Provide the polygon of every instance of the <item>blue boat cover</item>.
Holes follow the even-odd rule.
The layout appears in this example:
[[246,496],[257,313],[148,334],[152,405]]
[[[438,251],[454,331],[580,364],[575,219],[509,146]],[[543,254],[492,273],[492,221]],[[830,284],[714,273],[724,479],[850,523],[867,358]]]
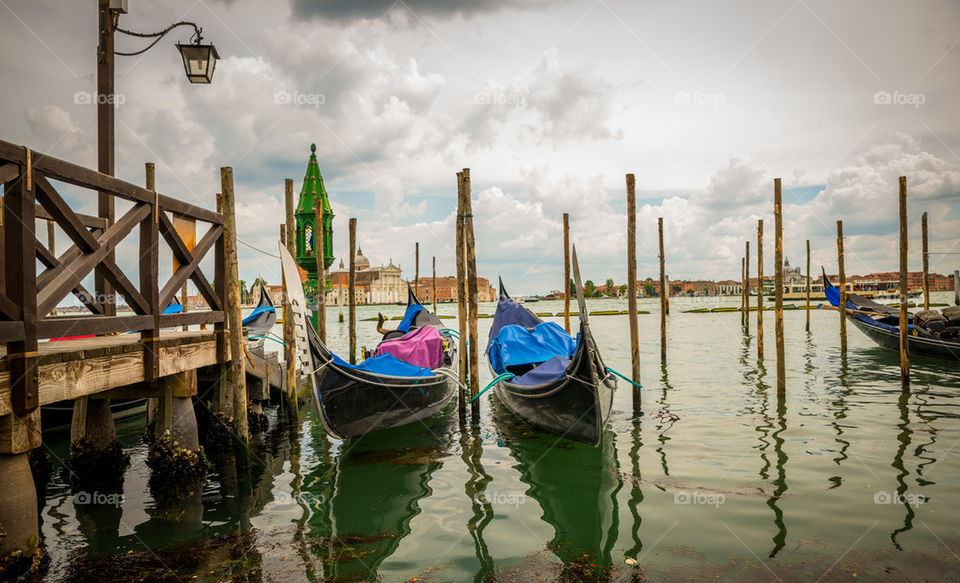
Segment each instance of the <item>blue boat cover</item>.
[[363,371],[375,374],[399,377],[430,377],[435,375],[431,370],[401,361],[391,354],[383,354],[375,357],[369,358],[358,364],[352,365],[331,352],[333,363],[342,368]]
[[408,333],[418,313],[425,309],[421,304],[411,304],[408,305],[404,316],[397,329],[404,333]]
[[[865,314],[851,314],[854,318],[870,326],[892,332],[899,333],[899,326],[896,326],[881,322]],[[827,286],[824,291],[829,302],[834,306],[839,306],[840,302],[840,291],[838,287],[832,286]],[[855,310],[860,308],[854,304],[848,299],[846,308]],[[914,324],[910,324],[908,319],[908,330],[914,328]]]
[[492,368],[498,373],[506,372],[508,366],[516,366],[543,363],[556,356],[571,357],[576,350],[577,342],[557,324],[553,322],[542,322],[531,328],[513,324],[504,326],[488,346],[488,355]]
[[513,378],[510,382],[517,385],[530,386],[545,384],[563,378],[566,374],[566,370],[572,359],[561,356],[555,356],[524,374]]
[[[508,297],[501,296],[499,300],[493,323],[488,339],[492,342],[498,335],[505,326],[516,325],[526,328],[532,328],[542,323],[540,319],[528,309],[517,303]],[[488,344],[488,351],[491,349]]]
[[276,311],[275,307],[267,305],[265,306],[259,306],[245,318],[242,321],[242,325],[247,326],[263,313],[275,313]]
[[179,302],[175,301],[162,310],[162,315],[177,314],[182,313],[182,306]]
[[[840,302],[840,292],[839,288],[831,285],[825,288],[824,292],[827,298],[831,305],[835,306],[839,306]],[[847,304],[847,308],[852,309],[857,309],[857,306],[855,305],[848,299]]]

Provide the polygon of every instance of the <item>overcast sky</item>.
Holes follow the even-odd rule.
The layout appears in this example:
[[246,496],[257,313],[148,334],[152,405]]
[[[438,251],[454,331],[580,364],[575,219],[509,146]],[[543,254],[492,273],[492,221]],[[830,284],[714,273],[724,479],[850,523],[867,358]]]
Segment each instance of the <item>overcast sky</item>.
[[[152,32],[178,20],[196,20],[222,56],[212,86],[189,85],[173,43],[190,39],[186,28],[177,29],[142,57],[118,57],[117,176],[142,185],[144,161],[156,161],[159,190],[213,208],[221,165],[235,168],[240,239],[273,253],[283,213],[283,179],[292,178],[299,193],[311,142],[315,144],[333,209],[336,255],[345,256],[347,218],[359,218],[358,241],[374,265],[392,260],[412,279],[414,242],[420,240],[423,266],[436,254],[440,274],[452,274],[457,170],[471,167],[479,274],[493,279],[502,273],[510,290],[523,295],[561,287],[560,219],[568,211],[585,279],[625,281],[625,173],[637,174],[639,274],[644,277],[657,274],[656,217],[664,217],[670,278],[739,278],[744,242],[749,238],[755,258],[757,218],[766,219],[766,273],[773,273],[773,178],[784,179],[785,252],[794,265],[803,262],[804,240],[811,239],[814,266],[836,267],[836,219],[844,219],[848,273],[897,269],[897,176],[907,175],[910,192],[911,268],[920,269],[919,215],[929,211],[932,252],[960,252],[960,4],[954,1],[694,1],[672,2],[453,0],[258,1],[173,0],[160,3],[131,0],[120,27]],[[1,62],[0,138],[96,168],[96,110],[76,95],[95,90],[96,1],[0,0]],[[278,261],[241,245],[241,278],[279,280]],[[934,255],[931,270],[946,273],[960,266],[960,255]],[[117,50],[139,50],[145,42],[118,36]],[[69,192],[77,204],[94,211],[94,197]]]

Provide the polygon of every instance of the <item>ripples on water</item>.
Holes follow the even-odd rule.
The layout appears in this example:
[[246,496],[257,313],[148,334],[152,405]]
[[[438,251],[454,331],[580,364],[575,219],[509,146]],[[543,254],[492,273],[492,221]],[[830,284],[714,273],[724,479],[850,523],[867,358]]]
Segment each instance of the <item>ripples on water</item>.
[[[785,311],[788,382],[785,399],[776,394],[773,313],[765,318],[766,360],[758,363],[754,317],[746,334],[736,313],[683,314],[703,302],[674,298],[668,324],[668,362],[660,365],[657,301],[641,300],[641,348],[643,376],[642,416],[632,417],[631,390],[621,381],[604,447],[592,448],[534,433],[483,396],[481,425],[462,431],[453,409],[429,422],[341,443],[327,441],[311,410],[299,425],[279,424],[273,411],[270,430],[254,439],[253,465],[239,476],[227,452],[209,452],[216,469],[204,490],[177,508],[160,508],[149,495],[141,419],[118,427],[134,460],[126,476],[123,506],[90,510],[73,504],[69,489],[54,478],[43,502],[41,531],[52,561],[46,580],[270,580],[577,581],[686,580],[707,577],[733,581],[845,579],[941,580],[959,578],[960,542],[957,507],[960,497],[960,374],[957,362],[914,358],[911,392],[900,392],[898,354],[881,349],[851,326],[847,355],[839,354],[837,314],[812,312],[812,332],[804,332],[804,311]],[[630,368],[626,317],[593,317],[590,322],[607,364],[626,373]],[[342,351],[347,333],[331,310],[331,344]],[[375,322],[360,322],[360,344],[376,344]],[[49,441],[59,458],[67,452],[63,436]],[[622,308],[613,300],[597,300],[589,309]],[[538,302],[533,311],[560,311],[557,302]],[[384,307],[360,307],[359,318],[373,316]],[[479,320],[483,347],[491,319]],[[709,298],[709,303],[735,305],[738,300]],[[440,313],[455,313],[455,305],[444,305]]]

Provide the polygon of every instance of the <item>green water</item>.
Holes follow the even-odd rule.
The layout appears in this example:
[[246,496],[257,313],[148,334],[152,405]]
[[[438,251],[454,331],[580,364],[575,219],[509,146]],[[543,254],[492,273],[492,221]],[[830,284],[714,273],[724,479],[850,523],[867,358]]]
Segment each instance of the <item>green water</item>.
[[[738,304],[739,298],[673,299],[668,323],[668,360],[660,366],[658,301],[641,300],[640,333],[643,377],[642,416],[632,417],[631,389],[621,381],[604,447],[592,448],[532,432],[483,396],[480,426],[461,428],[454,409],[420,424],[344,442],[326,440],[312,410],[298,426],[280,424],[272,410],[270,430],[255,438],[251,466],[238,475],[227,451],[209,452],[216,468],[204,490],[175,508],[161,507],[151,498],[139,419],[119,427],[133,459],[125,479],[123,503],[115,507],[75,506],[70,490],[55,476],[43,500],[41,532],[51,560],[45,581],[227,580],[260,581],[608,581],[717,579],[727,581],[960,580],[960,364],[914,357],[911,391],[901,392],[897,354],[881,349],[850,325],[847,357],[839,353],[837,313],[811,312],[811,333],[804,332],[804,311],[786,311],[787,392],[782,402],[776,394],[773,312],[765,313],[766,359],[757,362],[755,313],[745,334],[737,313],[685,314],[681,310]],[[607,365],[629,374],[628,323],[624,316],[592,317],[591,325]],[[335,307],[330,314],[330,344],[345,353],[346,325],[337,323]],[[359,318],[401,314],[402,307],[359,307]],[[377,336],[373,322],[359,322],[359,343],[374,346]],[[625,309],[625,301],[596,300],[589,310]],[[560,311],[557,301],[531,304],[533,311]],[[492,320],[480,319],[482,348]],[[67,444],[51,439],[54,454],[63,456]],[[455,313],[455,305],[442,305],[441,313]]]

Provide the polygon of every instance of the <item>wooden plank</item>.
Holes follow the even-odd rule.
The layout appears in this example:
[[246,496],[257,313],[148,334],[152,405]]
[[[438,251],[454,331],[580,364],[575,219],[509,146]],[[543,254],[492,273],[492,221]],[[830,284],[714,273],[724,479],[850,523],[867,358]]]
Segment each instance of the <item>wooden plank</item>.
[[[102,229],[103,225],[103,220],[94,216],[74,212],[75,215],[79,220],[83,226],[89,229]],[[54,221],[54,217],[41,206],[36,204],[35,216],[38,219]]]
[[0,183],[5,183],[13,180],[19,177],[19,166],[14,163],[7,163],[0,165]]
[[201,311],[194,311],[187,313],[165,315],[161,314],[160,319],[160,328],[166,328],[178,326],[185,326],[223,322],[225,317],[223,311],[216,311],[205,310]]
[[160,231],[164,238],[171,246],[175,255],[182,264],[164,286],[160,293],[160,305],[166,307],[188,278],[192,279],[211,308],[219,310],[223,309],[218,296],[209,282],[199,269],[199,265],[206,254],[214,245],[220,237],[223,230],[222,226],[213,225],[195,246],[192,252],[188,250],[176,232],[172,223],[162,214],[160,220]]
[[9,455],[25,453],[42,445],[40,408],[38,408],[22,416],[10,414],[0,417],[0,454]]
[[88,335],[109,334],[119,332],[126,332],[138,330],[153,329],[154,323],[152,315],[135,315],[131,316],[91,316],[46,318],[39,321],[37,325],[37,338],[53,338]]
[[24,327],[22,321],[0,321],[0,344],[24,340]]
[[[73,288],[72,292],[84,306],[94,314],[102,315],[105,313],[102,305],[96,302],[95,296],[83,286],[79,284]],[[59,265],[59,261],[54,254],[41,244],[38,243],[36,247],[37,253],[37,258],[48,268],[52,269]]]
[[65,233],[83,253],[91,253],[97,250],[99,245],[95,237],[89,232],[69,206],[43,175],[37,175],[35,179],[37,200],[59,226],[63,229]]
[[[64,400],[73,400],[115,388],[144,383],[143,345],[138,343],[131,346],[136,350],[96,357],[71,360],[38,366],[39,405],[44,405]],[[161,377],[185,371],[216,364],[216,344],[212,334],[197,334],[191,342],[167,346],[160,342],[158,348]],[[0,416],[12,413],[10,382],[11,375],[8,371],[0,371]]]

